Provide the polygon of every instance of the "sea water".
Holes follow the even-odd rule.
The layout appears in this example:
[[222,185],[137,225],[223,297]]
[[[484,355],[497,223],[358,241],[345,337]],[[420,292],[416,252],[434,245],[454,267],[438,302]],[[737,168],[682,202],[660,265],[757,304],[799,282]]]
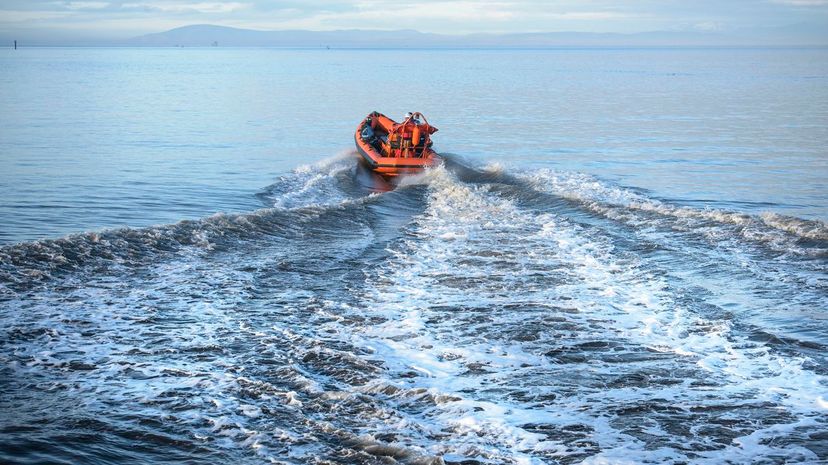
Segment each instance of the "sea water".
[[[20,48],[0,52],[0,459],[12,463],[686,463],[819,463],[828,455],[828,49],[329,50]],[[445,165],[390,187],[367,174],[353,153],[353,130],[374,109],[394,117],[421,110],[440,131],[433,137]]]

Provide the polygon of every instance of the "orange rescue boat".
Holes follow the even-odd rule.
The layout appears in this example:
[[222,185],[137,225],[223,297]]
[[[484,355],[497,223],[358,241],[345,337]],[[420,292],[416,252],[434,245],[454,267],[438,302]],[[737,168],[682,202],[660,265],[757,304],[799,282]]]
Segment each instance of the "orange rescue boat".
[[438,129],[430,125],[422,114],[418,112],[408,114],[402,123],[397,123],[381,113],[372,112],[359,125],[355,134],[355,141],[358,152],[371,168],[376,172],[389,177],[422,172],[425,168],[438,165],[441,159],[432,148],[431,134],[435,133]]

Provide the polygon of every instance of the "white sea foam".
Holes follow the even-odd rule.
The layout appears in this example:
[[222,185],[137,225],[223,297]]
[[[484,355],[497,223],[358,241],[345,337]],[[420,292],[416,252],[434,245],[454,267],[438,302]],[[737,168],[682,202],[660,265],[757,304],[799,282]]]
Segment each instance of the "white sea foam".
[[[743,405],[770,403],[793,417],[807,422],[819,415],[818,406],[826,380],[801,366],[805,360],[787,359],[737,334],[726,320],[709,320],[686,309],[662,277],[649,272],[635,256],[616,250],[605,238],[554,215],[525,211],[481,185],[464,185],[444,170],[435,170],[430,176],[428,207],[410,230],[416,239],[393,251],[394,259],[380,270],[369,293],[371,310],[388,318],[384,324],[363,329],[356,342],[371,346],[373,356],[381,357],[392,374],[408,371],[418,373],[407,381],[384,381],[405,390],[413,386],[450,401],[432,405],[424,414],[435,430],[451,431],[451,436],[429,446],[432,453],[450,450],[465,456],[523,463],[542,463],[545,457],[563,457],[573,453],[584,454],[585,463],[657,463],[698,460],[680,448],[647,446],[643,438],[649,435],[664,445],[676,440],[655,421],[646,430],[623,425],[624,417],[607,414],[626,404],[630,408],[658,399],[665,407],[688,412],[708,406],[736,411]],[[671,371],[694,374],[700,382],[713,382],[716,392],[680,379],[668,383],[607,387],[586,387],[571,393],[556,375],[562,367],[541,352],[561,343],[574,348],[598,338],[632,356],[626,365],[586,359],[575,367],[601,379],[631,375],[624,370],[649,368],[668,376]],[[534,308],[570,308],[565,317],[580,329],[550,334],[546,344],[499,343],[496,331],[519,324],[521,314],[484,315],[492,325],[481,333],[468,332],[476,308],[490,313],[507,304],[520,308],[520,302]],[[757,443],[790,426],[790,419],[772,427],[756,427],[745,440],[707,454],[719,460],[740,460]],[[526,424],[542,424],[558,432],[570,425],[586,425],[593,431],[587,436],[597,442],[598,452],[579,451],[570,439],[536,433]],[[508,397],[533,394],[559,396],[550,404],[515,403]],[[785,453],[786,446],[763,445],[763,454]],[[536,285],[527,279],[533,275],[544,276],[556,285]],[[523,385],[522,371],[536,370],[532,384]],[[813,460],[815,454],[801,447],[795,456]],[[533,313],[526,315],[536,320],[544,314]],[[644,361],[635,362],[636,353],[645,356]],[[704,442],[704,435],[688,439]],[[612,356],[612,352],[603,351],[597,355]],[[450,316],[456,307],[456,321]],[[737,215],[727,220],[741,221]]]
[[793,217],[782,215],[775,213],[765,213],[760,216],[763,222],[767,225],[777,229],[782,230],[800,237],[824,241],[828,241],[828,225],[821,221],[816,220],[808,221]]
[[784,217],[783,225],[808,225],[810,232],[791,235],[779,228],[768,227],[767,223],[778,215],[759,216],[671,205],[625,188],[621,188],[583,174],[541,170],[519,176],[536,190],[575,200],[585,209],[627,226],[621,235],[647,247],[671,252],[667,254],[654,254],[654,264],[676,279],[686,279],[710,296],[711,303],[731,307],[737,301],[742,312],[762,313],[762,318],[784,321],[794,314],[808,314],[816,301],[823,300],[828,286],[824,256],[828,251],[824,246],[803,243],[802,237],[816,238],[821,227],[819,222],[799,220]]
[[273,206],[280,208],[294,208],[315,205],[329,205],[336,204],[348,199],[347,195],[338,188],[335,179],[339,176],[354,169],[355,163],[355,157],[353,151],[343,151],[336,155],[313,164],[302,165],[293,170],[291,174],[282,177],[271,189]]
[[[439,457],[456,461],[473,458],[484,463],[737,463],[777,456],[805,463],[818,460],[801,436],[824,428],[826,380],[806,357],[780,353],[750,338],[727,312],[706,312],[696,303],[715,304],[685,297],[697,291],[675,275],[705,272],[691,261],[667,272],[637,255],[600,228],[524,206],[492,185],[462,183],[441,167],[417,179],[428,190],[424,211],[413,218],[382,260],[358,261],[375,237],[366,222],[357,221],[341,233],[356,236],[335,247],[340,258],[369,264],[357,270],[367,276],[342,286],[303,264],[315,258],[312,243],[268,242],[233,253],[200,248],[113,276],[80,274],[67,278],[60,290],[34,292],[31,299],[13,300],[1,314],[0,328],[22,328],[20,336],[5,331],[11,349],[0,351],[0,363],[18,379],[48,378],[36,386],[53,396],[72,388],[86,410],[102,403],[140,407],[141,414],[167,421],[200,446],[243,451],[258,461],[307,462],[333,450],[395,458],[402,463],[439,463]],[[229,230],[257,227],[257,217],[220,216],[203,220],[215,224],[208,241]],[[665,250],[676,244],[664,237]]]
[[[529,174],[519,175],[538,190],[583,203],[587,208],[610,218],[643,226],[651,222],[652,218],[637,216],[637,212],[654,214],[675,219],[671,226],[683,230],[701,232],[712,240],[720,240],[736,233],[746,239],[764,243],[784,252],[809,253],[795,244],[797,238],[828,240],[828,225],[819,221],[807,221],[770,213],[757,216],[742,213],[710,208],[703,209],[674,205],[646,196],[628,189],[610,185],[584,173],[562,172],[542,168]],[[726,231],[710,227],[717,224],[739,226]]]

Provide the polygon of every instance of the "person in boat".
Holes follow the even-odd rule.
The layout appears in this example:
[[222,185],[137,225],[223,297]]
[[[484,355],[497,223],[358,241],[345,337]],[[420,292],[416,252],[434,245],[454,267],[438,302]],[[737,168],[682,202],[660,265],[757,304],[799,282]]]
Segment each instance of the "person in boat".
[[405,115],[405,119],[401,122],[397,122],[377,112],[372,112],[360,123],[355,134],[355,142],[359,153],[375,172],[390,177],[419,172],[429,167],[437,166],[441,162],[441,158],[431,149],[432,143],[430,135],[438,130],[431,126],[423,115],[417,112],[410,112]]
[[413,122],[418,125],[422,124],[421,123],[418,118],[414,117],[412,118],[414,115],[412,112],[408,112],[405,117],[404,121],[410,119],[410,117],[412,122]]
[[372,127],[368,124],[366,124],[361,133],[362,138],[369,141],[373,140],[374,136],[374,132]]

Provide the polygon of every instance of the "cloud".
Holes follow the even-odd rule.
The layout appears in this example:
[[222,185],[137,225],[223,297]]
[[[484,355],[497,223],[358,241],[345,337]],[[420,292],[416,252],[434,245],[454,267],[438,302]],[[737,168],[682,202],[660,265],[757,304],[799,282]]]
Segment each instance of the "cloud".
[[500,21],[513,19],[515,15],[508,9],[504,3],[472,1],[451,1],[431,2],[426,6],[422,3],[413,3],[407,4],[401,2],[390,10],[382,2],[372,1],[364,1],[356,4],[357,10],[345,16],[338,14],[327,14],[325,19],[331,19],[340,22],[344,19],[386,19],[390,17],[403,19],[407,22],[414,20],[435,20],[433,19],[460,21]]
[[693,0],[507,0],[237,0],[229,1],[207,0],[3,0],[0,9],[0,27],[7,30],[48,31],[56,29],[95,31],[117,38],[152,32],[159,32],[171,27],[204,23],[260,29],[302,29],[321,30],[344,29],[411,29],[438,33],[583,31],[588,32],[639,32],[661,30],[728,30],[750,27],[773,27],[805,22],[828,25],[828,0]]
[[828,5],[828,0],[772,0],[772,3],[795,6],[824,6]]
[[608,11],[578,11],[574,12],[552,13],[540,14],[541,17],[561,19],[580,20],[612,20],[636,18],[644,17],[646,15],[640,15]]
[[76,2],[72,1],[73,2],[54,2],[57,4],[66,8],[70,10],[90,10],[101,9],[106,8],[110,6],[110,2],[86,1],[80,1]]
[[229,13],[247,8],[250,4],[238,2],[202,2],[198,3],[174,2],[138,2],[136,3],[125,3],[121,4],[121,8],[129,10],[129,9],[160,12],[161,13],[184,13],[188,12],[193,13],[216,14]]
[[28,22],[50,20],[68,17],[72,15],[70,12],[60,11],[49,11],[27,10],[0,10],[0,17],[4,23]]
[[698,23],[692,25],[692,29],[700,31],[712,32],[713,31],[720,31],[724,29],[724,26],[720,23],[713,21],[704,22]]
[[[573,2],[574,8],[564,4],[554,8],[545,3],[531,0],[515,1],[496,1],[472,0],[450,1],[445,0],[397,1],[390,7],[387,1],[375,0],[360,0],[344,11],[320,11],[306,15],[297,15],[292,18],[286,18],[279,24],[279,28],[324,29],[347,29],[351,28],[372,29],[414,29],[426,32],[455,33],[486,32],[533,32],[553,30],[561,27],[572,28],[589,28],[587,23],[603,23],[605,28],[624,21],[651,17],[653,15],[619,11],[609,9],[587,10],[577,4]],[[254,26],[267,29],[267,22],[259,21]]]

